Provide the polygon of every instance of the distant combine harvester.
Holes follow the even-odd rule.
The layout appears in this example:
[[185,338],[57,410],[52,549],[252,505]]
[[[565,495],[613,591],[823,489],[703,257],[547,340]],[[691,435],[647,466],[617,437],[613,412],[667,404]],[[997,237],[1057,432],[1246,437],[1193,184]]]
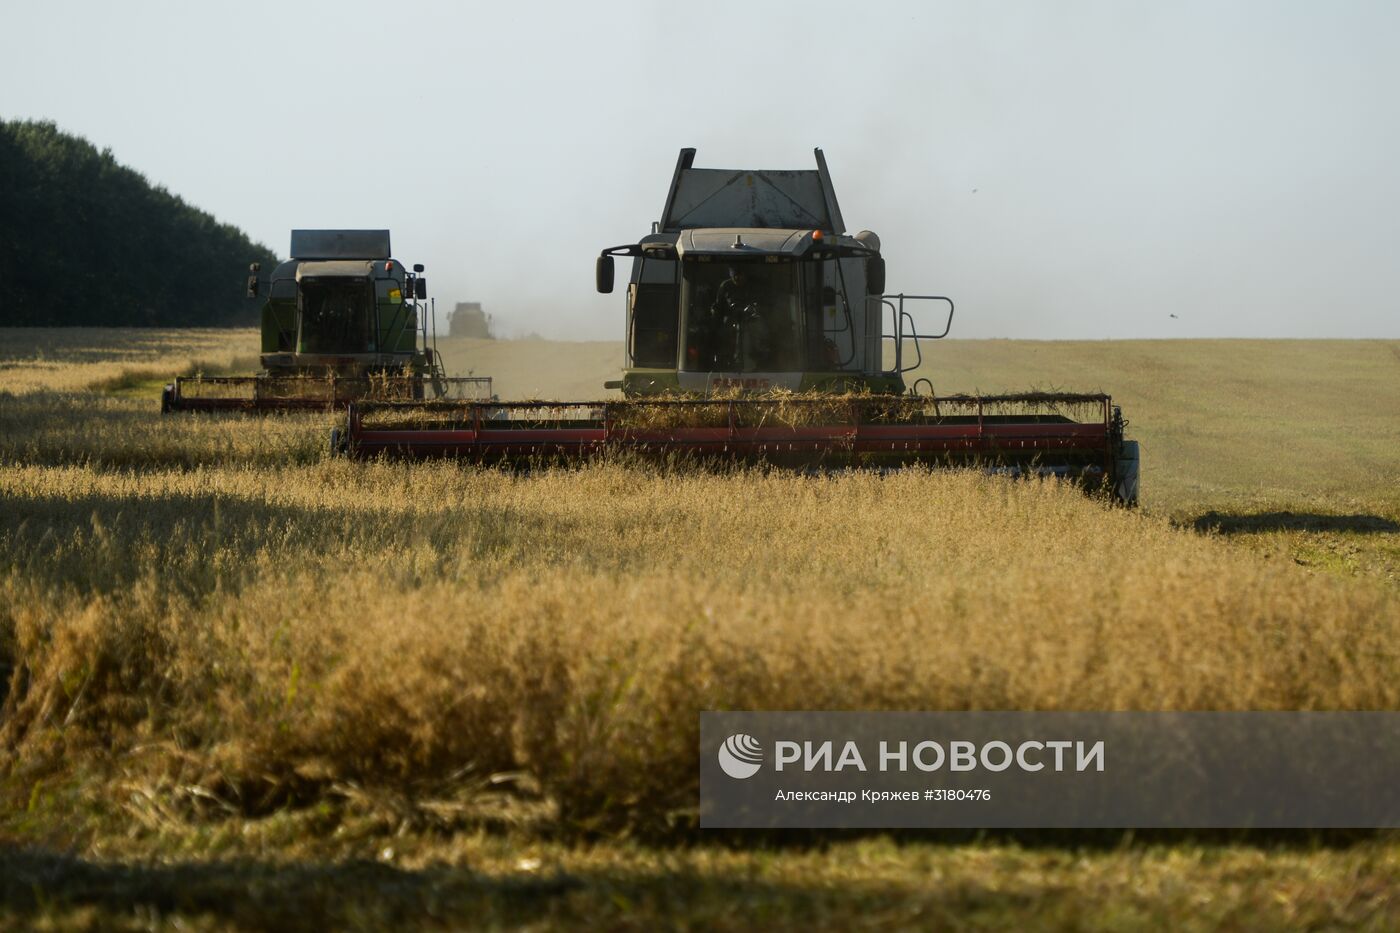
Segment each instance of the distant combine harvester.
[[459,302],[448,316],[449,336],[483,339],[495,339],[495,335],[492,331],[492,316],[484,312],[479,302]]

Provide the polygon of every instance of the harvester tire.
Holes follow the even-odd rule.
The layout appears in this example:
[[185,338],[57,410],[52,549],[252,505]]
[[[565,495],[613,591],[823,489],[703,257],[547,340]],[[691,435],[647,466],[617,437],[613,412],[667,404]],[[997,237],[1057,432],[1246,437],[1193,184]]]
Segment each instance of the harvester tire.
[[1114,500],[1127,507],[1137,507],[1139,497],[1140,453],[1139,442],[1132,440],[1123,440],[1115,465],[1115,483],[1113,492]]
[[330,433],[329,452],[332,458],[340,457],[346,453],[345,446],[342,440],[342,432],[340,428],[332,428]]

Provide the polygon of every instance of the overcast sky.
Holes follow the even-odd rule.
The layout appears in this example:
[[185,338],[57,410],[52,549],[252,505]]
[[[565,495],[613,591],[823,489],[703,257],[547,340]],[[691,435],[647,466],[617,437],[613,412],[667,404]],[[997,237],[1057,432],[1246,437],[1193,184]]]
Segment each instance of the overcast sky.
[[290,227],[390,227],[399,260],[423,263],[441,311],[456,300],[479,300],[513,332],[619,340],[622,298],[592,292],[592,258],[604,247],[637,240],[658,217],[679,147],[696,146],[698,167],[811,168],[813,146],[825,149],[846,223],[881,234],[891,291],[949,294],[959,302],[955,336],[1056,338],[1257,336],[1400,337],[1400,4],[1385,2],[1015,2],[579,3],[114,3],[2,0],[7,46],[0,60],[0,116],[50,119],[285,255]]

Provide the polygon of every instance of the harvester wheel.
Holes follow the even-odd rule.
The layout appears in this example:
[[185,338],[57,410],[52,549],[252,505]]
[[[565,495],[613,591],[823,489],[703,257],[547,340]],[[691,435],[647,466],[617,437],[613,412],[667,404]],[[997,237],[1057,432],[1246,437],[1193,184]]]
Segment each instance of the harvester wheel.
[[1123,440],[1115,465],[1115,483],[1113,494],[1116,501],[1128,507],[1137,507],[1139,497],[1140,451],[1138,442],[1133,440]]
[[342,433],[341,428],[332,428],[330,434],[329,453],[332,458],[343,456],[346,452],[345,445],[342,440]]

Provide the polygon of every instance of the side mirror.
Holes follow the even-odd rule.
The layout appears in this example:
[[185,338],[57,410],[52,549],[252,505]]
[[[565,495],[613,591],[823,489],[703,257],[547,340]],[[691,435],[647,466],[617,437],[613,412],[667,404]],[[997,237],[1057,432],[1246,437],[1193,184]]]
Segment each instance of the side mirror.
[[885,263],[882,256],[872,256],[867,263],[867,290],[870,295],[883,295],[885,291]]
[[259,284],[258,273],[260,269],[260,263],[255,262],[250,264],[249,269],[249,275],[247,281],[247,298],[257,298],[259,290]]
[[412,266],[414,273],[419,274],[424,273],[424,265],[420,263],[417,263]]
[[427,291],[426,279],[419,277],[414,279],[414,297],[420,300],[428,298]]
[[597,258],[595,270],[596,288],[599,293],[608,294],[612,292],[614,287],[614,261],[611,255],[602,255]]

